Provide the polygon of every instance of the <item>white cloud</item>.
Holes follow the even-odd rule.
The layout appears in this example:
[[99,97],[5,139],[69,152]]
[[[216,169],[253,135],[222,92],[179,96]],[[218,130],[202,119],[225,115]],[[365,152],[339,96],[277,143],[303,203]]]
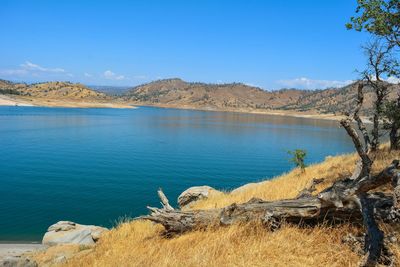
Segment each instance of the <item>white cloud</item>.
[[0,75],[9,76],[22,76],[28,74],[28,71],[23,69],[8,69],[4,70],[0,70]]
[[23,69],[31,71],[51,72],[54,73],[64,73],[65,71],[64,69],[60,68],[46,68],[36,64],[32,63],[28,61],[27,61],[19,66],[23,67],[21,68]]
[[400,78],[394,77],[389,77],[385,80],[388,82],[393,84],[397,84],[400,83]]
[[106,79],[115,80],[124,80],[125,78],[125,76],[123,75],[118,75],[111,71],[110,70],[106,70],[103,74]]
[[315,80],[303,77],[299,78],[298,78],[287,80],[278,80],[277,83],[278,84],[282,86],[293,88],[310,89],[318,89],[333,88],[337,88],[345,86],[350,84],[354,82],[355,81],[349,80],[342,81],[334,80]]
[[90,78],[94,76],[90,74],[85,72],[84,75],[85,77]]

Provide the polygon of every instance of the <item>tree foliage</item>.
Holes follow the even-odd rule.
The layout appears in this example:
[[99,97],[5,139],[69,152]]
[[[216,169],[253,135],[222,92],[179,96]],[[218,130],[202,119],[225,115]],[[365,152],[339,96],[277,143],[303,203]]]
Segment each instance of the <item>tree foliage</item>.
[[288,151],[289,154],[293,157],[289,160],[294,163],[296,167],[300,168],[302,172],[305,172],[305,168],[308,166],[305,164],[305,160],[307,153],[305,150],[300,149],[296,149],[292,151]]
[[376,36],[384,38],[393,46],[400,46],[400,0],[357,0],[358,4],[356,11],[358,16],[351,17],[350,22],[345,26],[349,29],[353,29],[359,31],[365,30]]

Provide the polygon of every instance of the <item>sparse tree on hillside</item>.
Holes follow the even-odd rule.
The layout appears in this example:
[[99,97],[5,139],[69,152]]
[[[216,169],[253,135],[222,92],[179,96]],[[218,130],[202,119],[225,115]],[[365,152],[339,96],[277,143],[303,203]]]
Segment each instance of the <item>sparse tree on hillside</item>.
[[294,163],[297,168],[300,168],[302,173],[306,172],[305,171],[306,166],[307,167],[305,163],[305,158],[307,154],[305,150],[300,149],[296,149],[292,151],[288,151],[289,154],[293,157],[289,160]]
[[383,80],[383,77],[389,77],[397,74],[398,63],[392,52],[393,47],[383,43],[379,40],[374,40],[376,41],[367,44],[364,49],[367,59],[367,67],[362,73],[362,75],[366,85],[371,86],[375,94],[375,98],[373,116],[373,122],[372,137],[370,140],[370,145],[371,151],[376,151],[379,145],[380,131],[380,124],[383,114],[384,103],[389,93],[389,84]]
[[371,147],[375,151],[379,143],[379,121],[384,120],[383,128],[390,131],[391,149],[399,149],[396,139],[398,126],[396,118],[396,109],[398,102],[394,101],[390,101],[386,103],[385,99],[388,93],[388,84],[382,81],[382,77],[399,77],[399,71],[398,52],[400,48],[400,0],[357,0],[358,4],[356,11],[357,16],[351,18],[349,23],[346,25],[348,29],[353,29],[359,31],[367,31],[378,39],[364,48],[368,59],[367,69],[363,72],[363,77],[374,90],[376,97],[373,120],[374,124],[372,132]]

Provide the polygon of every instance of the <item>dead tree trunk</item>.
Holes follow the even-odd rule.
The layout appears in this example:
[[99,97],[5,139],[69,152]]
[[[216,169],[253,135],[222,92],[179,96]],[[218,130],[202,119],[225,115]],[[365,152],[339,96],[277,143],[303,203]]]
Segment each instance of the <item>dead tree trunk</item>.
[[359,137],[357,131],[353,128],[352,124],[352,120],[348,117],[348,118],[341,120],[340,124],[341,124],[348,134],[351,137],[357,152],[360,157],[360,162],[358,162],[355,170],[352,175],[351,179],[355,179],[369,175],[373,163],[371,159],[368,154],[368,144],[363,144]]
[[389,130],[390,128],[389,138],[390,136],[390,149],[393,150],[400,150],[400,118],[399,114],[400,110],[400,91],[398,94],[397,100],[394,105],[394,110],[390,111],[389,114],[391,113],[390,117],[391,120]]
[[357,123],[359,129],[363,136],[364,141],[365,149],[368,152],[370,150],[371,142],[367,129],[359,114],[361,110],[363,102],[364,102],[364,96],[363,89],[365,85],[361,82],[360,81],[357,85],[357,94],[356,107],[354,111],[353,116],[354,119]]
[[378,225],[375,220],[374,215],[374,207],[371,201],[365,193],[363,193],[359,196],[363,220],[363,221],[367,231],[367,235],[365,237],[365,245],[366,255],[364,261],[361,265],[367,267],[371,266],[375,266],[378,262],[382,252],[383,246],[383,240],[384,236],[382,231],[379,229]]
[[319,179],[318,178],[314,178],[311,182],[311,184],[306,188],[299,192],[299,193],[296,198],[298,199],[299,198],[311,197],[313,192],[316,191],[316,185],[317,185],[323,182],[324,180],[323,178]]
[[393,205],[394,209],[399,210],[400,210],[400,173],[397,173],[394,177],[393,175],[392,185],[394,189],[393,198]]

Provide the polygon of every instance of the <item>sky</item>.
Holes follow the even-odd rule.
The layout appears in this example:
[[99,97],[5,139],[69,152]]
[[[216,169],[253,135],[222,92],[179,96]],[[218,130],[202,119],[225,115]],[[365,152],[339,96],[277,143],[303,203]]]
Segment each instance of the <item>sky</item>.
[[177,77],[187,81],[217,83],[240,82],[270,90],[282,88],[297,88],[310,89],[342,86],[358,78],[357,69],[362,69],[366,62],[361,46],[371,38],[368,34],[346,30],[345,25],[355,13],[356,0],[282,0],[160,0],[114,1],[40,0],[33,1],[11,0],[0,0],[0,78],[14,81],[39,82],[56,80],[78,82],[90,85],[101,85],[132,86],[160,79]]

